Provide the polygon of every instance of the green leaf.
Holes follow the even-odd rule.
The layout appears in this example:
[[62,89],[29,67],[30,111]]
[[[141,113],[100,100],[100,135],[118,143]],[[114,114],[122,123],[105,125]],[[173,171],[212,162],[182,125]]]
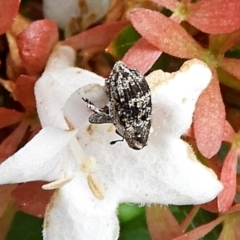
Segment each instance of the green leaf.
[[[119,240],[151,240],[150,234],[149,234],[146,221],[145,211],[144,209],[141,214],[134,218],[132,220],[122,224],[120,224],[120,235]],[[133,206],[134,208],[136,207],[134,206]]]
[[139,205],[135,204],[126,204],[124,203],[119,206],[118,212],[118,216],[119,220],[121,223],[125,223],[130,221],[140,215],[145,214],[145,208],[143,207],[139,207]]
[[131,26],[126,26],[111,43],[107,48],[107,52],[112,55],[117,59],[121,59],[128,50],[129,49],[130,49],[137,40],[140,39],[140,34]]
[[235,58],[240,59],[240,49],[235,48],[231,50],[227,52],[226,52],[224,56],[228,58]]
[[17,211],[15,215],[13,220],[12,225],[7,235],[7,236],[6,240],[42,240],[42,231],[43,219],[35,217],[31,215],[29,215],[20,211]]

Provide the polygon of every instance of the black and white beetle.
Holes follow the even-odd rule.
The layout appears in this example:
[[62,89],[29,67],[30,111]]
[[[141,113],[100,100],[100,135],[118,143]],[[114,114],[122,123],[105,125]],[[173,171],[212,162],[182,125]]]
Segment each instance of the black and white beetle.
[[[143,147],[147,145],[148,138],[151,126],[151,115],[152,111],[151,94],[149,87],[143,75],[139,71],[128,68],[123,62],[119,61],[115,63],[115,64],[109,76],[106,80],[106,91],[109,98],[109,103],[104,107],[100,109],[87,99],[82,99],[87,103],[87,107],[94,112],[89,118],[89,122],[94,124],[113,123],[116,128],[116,133],[123,137],[131,148],[138,150],[142,149]],[[111,144],[115,143],[120,140],[112,141]]]

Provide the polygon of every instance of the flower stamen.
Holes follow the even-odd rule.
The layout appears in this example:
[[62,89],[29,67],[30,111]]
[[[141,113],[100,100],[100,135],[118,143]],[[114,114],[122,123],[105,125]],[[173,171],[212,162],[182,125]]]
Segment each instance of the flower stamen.
[[56,180],[47,184],[44,184],[42,187],[43,190],[50,190],[57,189],[61,187],[62,187],[73,179],[74,175],[67,175],[66,173],[62,173],[59,179]]
[[80,170],[84,172],[87,176],[87,182],[89,187],[91,191],[95,197],[101,200],[105,197],[104,196],[102,188],[97,180],[93,174],[96,170],[97,168],[97,164],[96,159],[92,157],[87,157],[80,166]]
[[102,189],[97,180],[94,176],[93,174],[89,174],[88,176],[87,174],[87,179],[88,185],[91,191],[95,197],[101,200],[105,199],[104,198],[103,190]]

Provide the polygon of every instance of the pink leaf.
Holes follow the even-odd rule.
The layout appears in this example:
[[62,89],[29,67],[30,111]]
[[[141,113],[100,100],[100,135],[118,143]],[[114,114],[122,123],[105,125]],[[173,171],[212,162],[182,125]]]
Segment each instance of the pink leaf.
[[152,66],[155,62],[160,56],[161,55],[161,51],[149,43],[143,38],[142,38],[136,42],[133,47],[129,49],[129,50],[124,56],[122,60],[124,62],[130,67],[134,69],[138,69],[142,74],[145,74]]
[[17,42],[20,54],[23,64],[27,71],[31,75],[39,75],[44,68],[49,56],[51,50],[58,40],[58,29],[56,23],[51,20],[46,19],[42,20],[35,21],[29,25],[19,34],[17,38]]
[[188,22],[200,30],[204,32],[213,34],[228,33],[240,28],[240,19],[239,15],[240,11],[240,0],[202,0],[192,4],[189,9],[189,12],[186,19]]
[[0,35],[7,31],[11,26],[14,20],[14,17],[17,15],[19,7],[20,1],[21,0],[14,0],[6,1],[8,0],[4,0],[0,1]]
[[199,150],[206,158],[210,158],[217,153],[221,145],[224,130],[225,118],[225,108],[222,99],[217,76],[215,70],[213,70],[213,77],[209,85],[203,92],[199,98],[197,104],[196,109],[194,115],[194,133],[196,140],[197,146]]
[[148,207],[146,209],[147,221],[148,225],[148,229],[153,240],[161,240],[172,239],[175,237],[180,235],[182,231],[178,223],[175,218],[172,214],[170,210],[165,206],[156,205],[158,206],[154,206]]
[[232,204],[234,200],[236,192],[236,184],[237,164],[238,156],[239,152],[234,148],[232,147],[228,153],[224,161],[221,174],[221,178],[220,179],[224,186],[224,188],[218,197],[218,204],[219,210],[220,212],[224,212],[228,211]]
[[135,29],[150,43],[156,47],[161,51],[177,57],[184,58],[200,58],[203,51],[202,47],[188,34],[184,28],[183,28],[177,23],[171,19],[166,17],[162,14],[158,12],[145,9],[141,8],[136,8],[130,12],[130,19]]
[[180,227],[181,225],[182,232],[184,232],[191,224],[193,220],[198,212],[200,208],[199,206],[195,206],[191,209],[190,213],[189,211],[188,213],[183,221],[182,220]]
[[77,50],[91,48],[93,47],[106,48],[114,38],[120,31],[123,28],[128,25],[129,25],[129,22],[124,21],[126,22],[117,22],[106,24],[100,25],[85,31],[81,33],[74,36],[70,37],[64,41],[62,43],[70,46]]
[[222,216],[209,223],[202,225],[199,227],[179,237],[172,239],[175,240],[197,240],[202,238],[203,237],[224,220],[225,216]]

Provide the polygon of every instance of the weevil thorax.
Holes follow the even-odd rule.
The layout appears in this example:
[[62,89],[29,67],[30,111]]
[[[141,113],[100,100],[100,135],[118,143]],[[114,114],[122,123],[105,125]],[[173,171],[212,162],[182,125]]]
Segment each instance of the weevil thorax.
[[110,75],[106,80],[107,93],[109,97],[109,116],[116,127],[117,131],[127,142],[129,146],[134,149],[141,149],[147,145],[148,138],[151,126],[151,115],[152,111],[151,94],[149,87],[143,75],[139,71],[129,68],[120,61],[116,62]]

